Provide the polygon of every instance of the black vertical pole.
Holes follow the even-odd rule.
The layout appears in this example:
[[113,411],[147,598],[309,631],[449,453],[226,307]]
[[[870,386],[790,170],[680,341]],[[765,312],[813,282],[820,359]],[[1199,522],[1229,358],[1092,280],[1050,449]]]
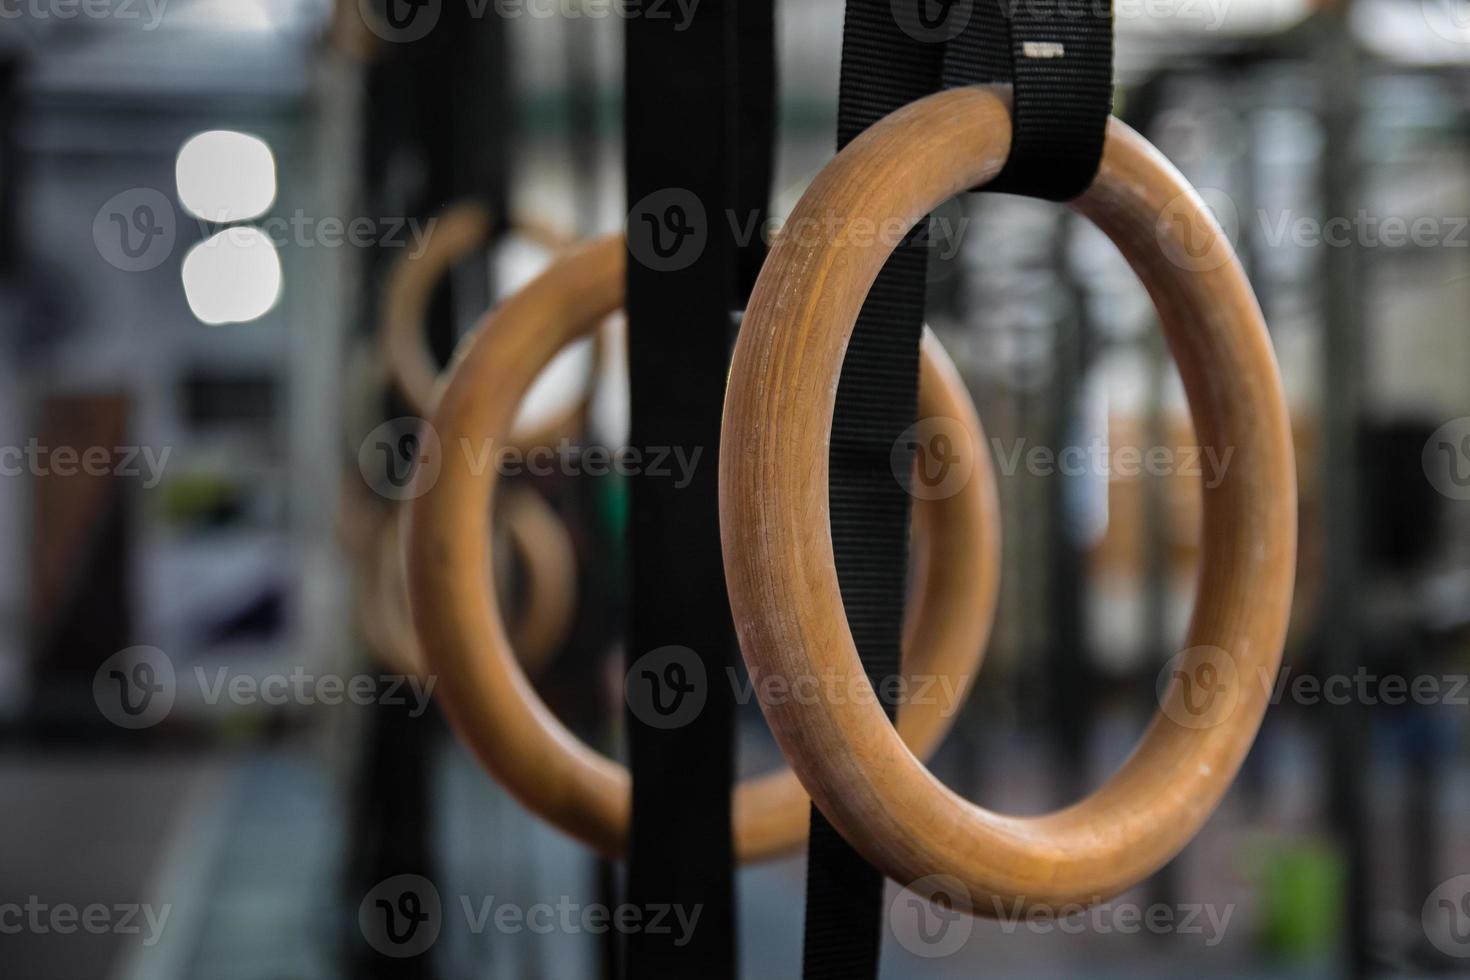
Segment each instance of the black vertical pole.
[[[1085,570],[1078,521],[1082,477],[1056,471],[1048,481],[1048,606],[1050,613],[1046,646],[1050,727],[1055,736],[1061,801],[1070,803],[1086,784],[1094,707],[1098,691],[1085,628]],[[1092,340],[1086,292],[1078,286],[1067,260],[1068,223],[1062,222],[1054,240],[1054,265],[1072,297],[1068,318],[1057,323],[1054,334],[1052,404],[1050,440],[1058,457],[1073,440],[1086,436],[1081,429],[1080,397]]]
[[[349,887],[352,900],[364,896],[383,882],[400,875],[417,875],[434,882],[436,876],[428,837],[431,815],[426,759],[429,753],[428,731],[433,715],[412,719],[404,709],[377,702],[367,713],[355,782],[352,788]],[[411,83],[413,72],[409,53],[394,46],[366,69],[367,113],[363,132],[364,200],[376,213],[408,213],[410,188],[392,186],[391,177],[404,154],[420,152],[408,108],[417,96]],[[393,955],[397,950],[359,941],[350,944],[349,974],[371,980],[434,980],[439,976],[431,950],[408,956]],[[370,284],[379,281],[378,273],[393,260],[392,254],[380,247],[364,257]],[[385,417],[403,414],[389,397],[384,406]],[[375,310],[359,319],[364,325],[376,322]],[[375,302],[378,292],[371,288],[364,293]],[[348,908],[355,913],[356,903],[349,900]]]
[[[1355,245],[1323,249],[1324,405],[1324,512],[1325,540],[1322,627],[1324,675],[1352,676],[1361,659],[1359,600],[1361,562],[1358,441],[1362,399],[1363,343],[1360,255]],[[1342,929],[1345,976],[1366,977],[1372,966],[1368,828],[1362,778],[1370,716],[1364,705],[1353,702],[1322,709],[1328,746],[1331,809],[1347,866],[1346,920]],[[1326,21],[1327,34],[1318,61],[1320,90],[1324,105],[1323,211],[1328,216],[1349,214],[1360,198],[1357,146],[1361,62],[1345,5],[1341,5]]]
[[9,274],[18,260],[19,212],[20,181],[18,171],[19,155],[16,143],[16,132],[19,107],[20,59],[11,53],[0,52],[0,275]]
[[[373,214],[426,222],[449,202],[468,195],[478,195],[499,221],[508,197],[505,151],[509,116],[503,20],[497,16],[475,17],[467,6],[445,4],[433,29],[415,41],[385,44],[380,58],[367,68],[368,112],[364,135],[365,199]],[[415,717],[404,707],[378,702],[370,713],[353,803],[353,887],[360,896],[388,878],[411,873],[436,882],[434,762],[444,729],[434,711]],[[458,338],[459,324],[489,305],[490,285],[484,263],[471,263],[433,297],[427,326],[431,348],[446,362]],[[433,980],[443,974],[432,949],[410,957],[356,942],[351,975],[378,980]],[[387,264],[400,258],[400,249],[379,248],[369,259],[371,284],[376,287]],[[384,410],[389,417],[409,413],[390,396]]]

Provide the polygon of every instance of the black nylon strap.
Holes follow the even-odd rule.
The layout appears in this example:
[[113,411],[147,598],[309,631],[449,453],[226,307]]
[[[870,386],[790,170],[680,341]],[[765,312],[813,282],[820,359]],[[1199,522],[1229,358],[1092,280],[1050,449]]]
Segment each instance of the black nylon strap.
[[[728,690],[707,683],[723,676],[734,636],[722,576],[713,460],[682,489],[649,473],[630,478],[628,541],[630,581],[627,657],[630,669],[628,737],[633,790],[626,899],[633,907],[680,906],[701,908],[699,924],[687,945],[676,946],[670,936],[640,930],[625,937],[626,975],[633,980],[701,975],[734,980],[734,889],[729,790],[733,777],[733,704]],[[733,256],[724,237],[710,235],[710,218],[728,197],[729,127],[722,111],[731,69],[727,62],[725,0],[700,4],[682,34],[669,21],[641,18],[626,21],[626,176],[630,209],[627,299],[631,447],[713,447],[717,441],[728,343]],[[668,647],[681,648],[682,672],[702,671],[704,706],[683,724],[665,727],[639,708],[640,685],[660,683],[660,663],[653,678],[638,677],[640,659]],[[680,711],[685,694],[675,694],[672,711]],[[665,695],[649,689],[650,702]]]
[[[895,251],[878,276],[863,307],[847,351],[837,394],[830,451],[830,519],[839,583],[849,625],[870,682],[882,693],[885,679],[899,671],[906,578],[909,496],[894,478],[891,461],[895,445],[916,414],[918,351],[924,308],[926,249],[912,233]],[[847,980],[876,975],[881,943],[883,877],[851,848],[814,806],[808,848],[807,898],[802,975],[810,980]],[[846,10],[838,114],[839,148],[890,112],[939,88],[942,77],[944,47],[924,40],[898,22],[888,0],[849,0]],[[891,720],[897,706],[884,704]]]
[[[1063,201],[1079,196],[1092,181],[1100,160],[1107,119],[1112,110],[1113,22],[1111,0],[950,0],[949,14],[952,36],[945,45],[944,86],[953,87],[988,82],[1013,83],[1012,150],[1005,166],[985,190]],[[914,0],[924,5],[935,0]]]
[[[830,518],[840,588],[848,622],[868,677],[879,693],[888,689],[884,681],[899,671],[906,577],[909,495],[894,478],[889,462],[902,435],[916,414],[918,345],[922,322],[927,250],[911,236],[895,252],[874,283],[848,348],[838,392],[829,457],[831,477]],[[813,806],[808,847],[807,898],[802,975],[810,980],[847,980],[876,975],[881,943],[884,879],[832,828],[820,811]],[[891,721],[897,706],[884,702]],[[911,457],[912,446],[902,445],[902,453]]]
[[[1095,0],[847,0],[838,113],[839,149],[889,112],[941,88],[985,82],[1014,81],[1013,148],[1004,170],[987,189],[1059,200],[1073,198],[1090,184],[1100,159],[1104,127],[1111,108],[1112,32],[1110,3]],[[900,671],[910,498],[906,488],[914,447],[904,436],[916,415],[919,340],[923,323],[928,232],[927,217],[897,248],[871,288],[849,344],[838,389],[830,450],[830,520],[840,589],[849,626],[869,679],[880,694],[890,689],[883,682]],[[878,975],[884,908],[882,879],[813,808],[809,846],[803,974],[807,980],[857,980]],[[897,706],[884,703],[891,721]]]
[[669,477],[667,465],[630,479],[627,719],[633,789],[626,901],[650,916],[659,906],[679,908],[698,923],[687,937],[679,930],[636,930],[624,939],[628,980],[737,977],[731,803],[734,762],[734,689],[727,679],[737,651],[724,580],[718,520],[717,453],[734,311],[745,304],[742,281],[763,257],[758,235],[742,246],[731,226],[759,228],[769,193],[774,71],[773,0],[703,0],[684,18],[632,17],[626,21],[626,159],[628,202],[627,304],[632,448],[646,455],[675,448],[695,462],[686,483]]
[[727,224],[735,238],[738,255],[736,294],[738,308],[743,308],[766,257],[767,247],[761,233],[768,215],[775,162],[777,68],[776,63],[775,0],[741,0],[735,4],[734,42],[737,54],[734,59],[733,110],[737,159],[732,197],[737,221]]

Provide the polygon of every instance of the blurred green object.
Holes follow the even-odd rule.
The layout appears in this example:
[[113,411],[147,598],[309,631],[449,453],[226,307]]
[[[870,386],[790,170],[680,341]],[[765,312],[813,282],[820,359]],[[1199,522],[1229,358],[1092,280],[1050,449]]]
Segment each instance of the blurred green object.
[[615,476],[602,479],[598,482],[597,503],[598,515],[604,530],[614,541],[621,542],[626,532],[629,510],[629,498],[630,494],[627,479]]
[[1345,901],[1346,871],[1342,858],[1332,849],[1319,841],[1295,841],[1272,844],[1262,863],[1260,885],[1262,904],[1258,941],[1263,950],[1277,957],[1294,959],[1313,958],[1330,952],[1337,940]]
[[210,473],[196,473],[170,477],[161,484],[159,515],[164,522],[171,525],[190,527],[206,526],[215,527],[231,524],[238,520],[242,509],[241,490],[236,481],[228,477]]

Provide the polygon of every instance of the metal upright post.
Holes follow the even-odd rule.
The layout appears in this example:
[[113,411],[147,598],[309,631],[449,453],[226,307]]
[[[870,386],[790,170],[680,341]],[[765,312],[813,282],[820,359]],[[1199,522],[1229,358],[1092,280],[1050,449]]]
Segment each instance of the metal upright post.
[[[434,27],[416,41],[386,45],[381,57],[366,69],[368,115],[363,150],[367,202],[378,213],[427,222],[449,202],[472,195],[480,198],[498,222],[503,220],[507,179],[505,130],[507,118],[503,20],[497,16],[476,17],[467,7],[445,4]],[[398,874],[416,874],[435,881],[436,766],[444,728],[435,712],[416,717],[402,707],[378,703],[371,714],[354,806],[356,884],[366,889]],[[458,339],[460,325],[487,308],[491,294],[487,262],[466,262],[433,299],[427,325],[430,344],[441,361],[447,361]],[[360,945],[351,973],[377,980],[432,980],[445,972],[432,951],[410,957],[387,956]],[[378,285],[383,267],[399,255],[381,249],[369,258],[369,282]],[[388,416],[408,414],[390,397],[383,409]]]
[[[1085,624],[1086,569],[1077,524],[1079,486],[1085,477],[1065,474],[1059,467],[1048,482],[1048,607],[1051,611],[1047,637],[1047,670],[1051,729],[1057,738],[1059,797],[1067,803],[1076,798],[1086,784],[1098,681],[1087,643]],[[1068,222],[1060,222],[1054,241],[1055,269],[1073,298],[1067,319],[1057,322],[1054,337],[1050,442],[1058,459],[1080,432],[1080,398],[1094,337],[1085,293],[1067,266]]]
[[[1358,434],[1362,417],[1364,339],[1361,255],[1355,241],[1343,247],[1322,248],[1323,406],[1325,548],[1322,617],[1322,669],[1326,675],[1351,676],[1360,661],[1360,616],[1361,562]],[[1362,704],[1349,703],[1322,709],[1329,762],[1331,811],[1347,865],[1347,891],[1342,953],[1345,976],[1366,977],[1372,965],[1368,829],[1363,774],[1370,717]],[[1325,139],[1322,162],[1322,205],[1328,217],[1350,214],[1360,199],[1360,170],[1357,147],[1363,61],[1348,23],[1348,1],[1344,0],[1322,19],[1326,30],[1317,53]]]

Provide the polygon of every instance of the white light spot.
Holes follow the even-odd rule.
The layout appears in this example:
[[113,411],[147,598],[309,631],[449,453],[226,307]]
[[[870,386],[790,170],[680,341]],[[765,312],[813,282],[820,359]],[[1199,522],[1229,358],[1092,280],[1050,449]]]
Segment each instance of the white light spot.
[[277,191],[276,163],[269,145],[260,138],[236,131],[214,130],[197,134],[184,143],[176,160],[176,185],[180,202],[190,212],[209,221],[223,223],[247,220],[265,213],[274,202]]
[[528,431],[551,424],[554,420],[571,410],[586,390],[588,375],[594,370],[592,341],[585,339],[576,342],[563,349],[544,369],[527,392],[518,413],[515,428],[520,431]]
[[271,310],[280,299],[282,288],[282,267],[274,245],[258,228],[236,227],[224,230],[192,248],[184,258],[182,276],[187,299],[193,314],[204,323],[213,325],[254,321]]

